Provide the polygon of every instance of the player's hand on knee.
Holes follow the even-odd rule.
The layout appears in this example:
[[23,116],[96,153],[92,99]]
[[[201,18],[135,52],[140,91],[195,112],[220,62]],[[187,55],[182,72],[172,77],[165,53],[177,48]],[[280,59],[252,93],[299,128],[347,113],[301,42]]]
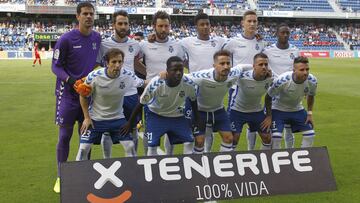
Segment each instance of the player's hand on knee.
[[266,117],[263,121],[260,126],[263,131],[269,132],[270,130],[270,129],[272,122],[272,117],[270,116],[266,116]]
[[125,125],[120,128],[120,135],[124,136],[125,135],[129,134],[129,133],[131,129],[131,123],[129,122],[128,121]]
[[89,118],[85,118],[82,124],[80,131],[81,134],[84,134],[89,128],[91,125],[91,128],[95,128],[94,127],[92,120]]
[[314,129],[314,126],[312,114],[308,114],[306,119],[305,124],[306,124],[310,123]]

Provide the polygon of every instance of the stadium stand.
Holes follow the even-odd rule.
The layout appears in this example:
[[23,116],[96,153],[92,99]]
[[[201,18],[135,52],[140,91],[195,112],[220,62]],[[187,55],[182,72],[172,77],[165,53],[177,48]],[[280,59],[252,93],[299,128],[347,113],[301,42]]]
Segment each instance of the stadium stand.
[[356,12],[360,11],[360,1],[358,0],[338,0],[337,2],[340,7],[343,11],[350,12]]
[[333,12],[333,10],[331,6],[327,0],[285,0],[281,1],[277,0],[257,0],[257,5],[258,9],[263,10],[271,10],[290,11],[294,10],[299,11],[307,11],[326,12]]
[[360,50],[360,24],[356,24],[356,25],[347,26],[343,26],[338,28],[338,31],[343,40],[350,45],[350,49],[353,50]]
[[214,7],[219,8],[229,8],[233,9],[238,8],[249,8],[249,6],[247,2],[247,0],[166,0],[165,3],[165,7],[182,8],[193,9],[210,8]]

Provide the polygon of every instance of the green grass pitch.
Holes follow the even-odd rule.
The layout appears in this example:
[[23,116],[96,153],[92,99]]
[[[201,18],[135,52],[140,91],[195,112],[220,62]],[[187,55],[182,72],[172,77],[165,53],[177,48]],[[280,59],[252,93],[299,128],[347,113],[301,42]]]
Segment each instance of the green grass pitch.
[[[56,176],[56,163],[55,152],[57,140],[57,128],[54,123],[55,104],[54,89],[55,78],[50,69],[51,60],[44,60],[42,67],[31,67],[32,60],[0,60],[0,199],[0,203],[18,203],[22,202],[31,203],[46,203],[59,202],[59,195],[55,194],[52,190]],[[360,143],[359,131],[360,109],[360,59],[311,59],[311,72],[317,76],[319,82],[314,111],[315,128],[316,132],[315,145],[328,147],[334,174],[336,179],[338,190],[334,192],[329,192],[294,195],[286,195],[257,198],[249,198],[223,202],[274,202],[278,203],[287,202],[360,202],[360,158],[358,154]],[[77,150],[78,140],[75,135],[71,145],[70,160],[74,160]],[[122,148],[117,145],[113,151],[113,156],[123,156]],[[93,158],[101,158],[101,152],[98,147],[94,147]],[[241,136],[240,141],[240,150],[245,150],[245,136]],[[301,139],[300,135],[296,135],[296,146],[299,146]],[[219,149],[219,139],[216,138],[215,150]],[[177,147],[178,152],[182,149]]]

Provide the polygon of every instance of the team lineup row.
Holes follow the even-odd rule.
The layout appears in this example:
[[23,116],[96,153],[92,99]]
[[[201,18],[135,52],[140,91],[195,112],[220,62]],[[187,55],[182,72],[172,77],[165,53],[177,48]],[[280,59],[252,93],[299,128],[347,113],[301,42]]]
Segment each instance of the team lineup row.
[[[278,43],[265,47],[265,41],[256,35],[257,17],[255,12],[247,11],[243,17],[242,24],[244,32],[241,37],[228,40],[217,37],[210,37],[210,24],[208,15],[201,13],[194,17],[198,36],[175,41],[168,38],[170,27],[170,16],[161,10],[153,15],[154,34],[147,41],[137,42],[129,38],[129,17],[125,11],[119,11],[113,14],[114,36],[102,42],[99,34],[92,30],[94,19],[94,7],[86,2],[77,6],[77,17],[79,28],[63,34],[56,44],[53,59],[52,69],[57,77],[56,88],[56,122],[59,127],[59,141],[57,147],[57,155],[58,165],[68,159],[69,144],[75,122],[79,123],[80,144],[77,160],[89,159],[91,144],[102,142],[105,158],[111,157],[111,144],[119,142],[123,145],[128,156],[135,156],[137,147],[137,131],[135,126],[143,105],[146,119],[145,142],[148,146],[147,155],[157,155],[156,150],[161,136],[167,133],[165,145],[166,153],[172,154],[173,144],[184,143],[184,153],[200,153],[211,151],[213,130],[219,132],[222,139],[220,151],[232,151],[237,145],[243,125],[247,123],[249,127],[247,134],[249,149],[254,149],[257,132],[260,136],[263,144],[262,149],[280,148],[284,127],[285,133],[286,147],[294,147],[293,132],[303,132],[302,148],[312,146],[314,137],[312,111],[317,82],[315,77],[309,73],[309,64],[306,58],[298,56],[298,50],[288,43],[289,35],[289,27],[285,24],[280,24],[277,29]],[[229,90],[229,111],[224,110],[223,100]],[[145,87],[139,102],[137,87]],[[307,96],[307,113],[300,101]],[[133,71],[146,76],[146,81],[136,76]],[[60,191],[58,178],[54,188],[55,192]],[[260,100],[265,95],[265,112]],[[188,67],[190,73],[184,75],[184,67]],[[84,83],[76,80],[86,77]],[[105,67],[93,70],[98,65]],[[78,92],[84,95],[79,97]]]

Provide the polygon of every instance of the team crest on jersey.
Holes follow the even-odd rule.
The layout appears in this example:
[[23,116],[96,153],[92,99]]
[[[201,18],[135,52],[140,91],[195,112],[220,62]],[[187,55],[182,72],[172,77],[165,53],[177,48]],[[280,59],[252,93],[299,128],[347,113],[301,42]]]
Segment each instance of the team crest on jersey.
[[119,88],[122,89],[126,88],[125,87],[125,83],[124,82],[120,82]]
[[304,93],[308,93],[309,91],[309,89],[310,88],[306,87],[305,86]]
[[132,45],[130,45],[128,50],[131,54],[134,50],[134,49]]
[[180,90],[179,95],[181,98],[185,96],[185,92],[184,91],[181,91]]
[[93,50],[96,50],[97,46],[97,43],[95,42],[91,44],[93,45],[92,46]]
[[216,45],[216,44],[213,40],[211,43],[212,48],[213,47],[217,46]]
[[174,50],[173,46],[169,46],[169,49],[168,49],[171,54]]
[[292,53],[291,52],[290,57],[293,61],[295,59],[295,55]]
[[57,60],[58,60],[60,55],[60,51],[61,50],[57,49],[54,51],[53,58]]
[[257,44],[256,43],[255,49],[258,50],[260,49],[259,45]]

